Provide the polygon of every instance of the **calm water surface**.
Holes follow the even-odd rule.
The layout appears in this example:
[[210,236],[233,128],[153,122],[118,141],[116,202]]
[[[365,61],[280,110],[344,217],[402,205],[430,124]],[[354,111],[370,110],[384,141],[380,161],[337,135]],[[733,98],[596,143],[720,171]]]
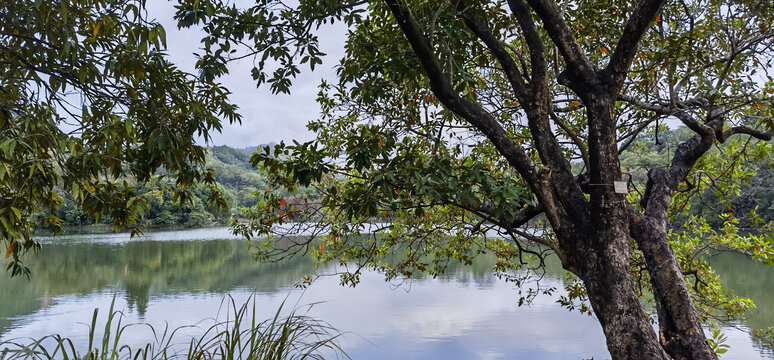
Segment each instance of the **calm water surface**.
[[[304,292],[292,286],[302,275],[314,271],[314,266],[308,259],[300,258],[276,264],[257,264],[249,256],[245,242],[230,236],[225,228],[180,231],[149,233],[139,241],[124,234],[62,236],[53,239],[42,239],[46,244],[41,255],[29,261],[34,275],[31,280],[0,277],[0,341],[18,338],[38,338],[50,334],[62,334],[84,347],[88,340],[87,325],[95,308],[100,308],[103,320],[115,293],[116,308],[123,311],[126,323],[148,323],[161,330],[167,324],[172,328],[200,323],[200,328],[185,328],[177,336],[181,343],[200,335],[209,320],[225,318],[224,298],[229,294],[240,304],[254,295],[260,319],[271,317],[283,301],[300,305],[321,302],[312,307],[309,314],[349,333],[341,343],[354,359],[608,359],[601,328],[594,317],[565,310],[555,304],[556,297],[541,296],[529,307],[517,307],[517,289],[493,277],[489,271],[491,264],[479,261],[471,267],[453,269],[444,278],[415,280],[401,286],[385,283],[381,275],[366,273],[357,288],[339,287],[337,277],[322,277]],[[753,297],[759,308],[748,323],[725,328],[732,349],[722,359],[774,359],[773,350],[759,345],[750,338],[748,327],[759,328],[774,325],[774,270],[734,257],[723,257],[713,263],[741,295]],[[135,326],[121,337],[127,344],[142,345],[154,337],[147,327]],[[562,287],[560,268],[552,269],[557,276],[545,279],[541,285]]]

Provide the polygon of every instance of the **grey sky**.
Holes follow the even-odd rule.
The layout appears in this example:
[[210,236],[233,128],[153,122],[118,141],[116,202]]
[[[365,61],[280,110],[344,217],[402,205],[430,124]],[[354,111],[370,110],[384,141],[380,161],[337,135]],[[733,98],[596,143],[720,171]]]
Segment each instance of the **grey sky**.
[[[344,31],[343,27],[327,27],[321,32],[326,36],[320,36],[321,50],[328,54],[322,66],[317,67],[314,72],[310,72],[308,67],[302,67],[302,73],[296,78],[290,95],[272,95],[266,86],[257,89],[250,75],[253,60],[247,59],[232,64],[229,68],[231,74],[219,80],[233,93],[231,99],[239,106],[243,119],[241,125],[224,123],[222,134],[215,134],[211,145],[228,145],[234,147],[243,147],[284,140],[296,139],[300,141],[311,140],[314,135],[305,128],[306,123],[319,115],[319,108],[315,100],[321,78],[333,79],[335,75],[334,66],[343,54]],[[201,32],[195,29],[178,30],[173,18],[175,2],[159,0],[147,1],[147,9],[151,17],[157,19],[165,28],[167,35],[168,52],[172,61],[185,71],[193,72],[196,59],[192,53],[199,52]]]

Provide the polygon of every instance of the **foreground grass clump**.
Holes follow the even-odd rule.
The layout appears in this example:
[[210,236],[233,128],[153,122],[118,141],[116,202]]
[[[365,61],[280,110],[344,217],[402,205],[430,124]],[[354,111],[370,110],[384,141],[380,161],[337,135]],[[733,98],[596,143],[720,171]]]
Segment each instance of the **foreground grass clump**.
[[88,349],[86,353],[79,352],[71,339],[58,335],[49,335],[37,340],[32,339],[27,342],[11,340],[0,343],[0,360],[23,359],[86,359],[90,360],[137,359],[244,359],[267,360],[302,359],[349,358],[336,341],[342,334],[328,323],[297,312],[298,308],[293,309],[288,315],[282,315],[284,301],[271,319],[256,323],[256,303],[252,296],[240,307],[230,295],[226,300],[230,320],[220,321],[206,329],[202,336],[181,342],[174,336],[180,330],[194,325],[170,330],[167,326],[159,333],[151,325],[141,324],[149,327],[155,340],[137,348],[122,343],[121,338],[126,330],[139,324],[122,324],[123,314],[119,311],[114,310],[115,296],[111,304],[102,339],[95,339],[98,309],[94,310],[89,330]]

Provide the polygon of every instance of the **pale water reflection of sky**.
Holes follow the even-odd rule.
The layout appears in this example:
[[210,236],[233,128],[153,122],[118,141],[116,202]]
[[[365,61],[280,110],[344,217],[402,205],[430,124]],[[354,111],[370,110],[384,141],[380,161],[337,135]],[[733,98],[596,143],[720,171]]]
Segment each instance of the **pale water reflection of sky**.
[[[515,294],[510,284],[499,281],[492,282],[489,286],[477,287],[454,281],[429,280],[414,281],[409,292],[402,288],[393,289],[377,274],[365,274],[361,285],[353,289],[338,286],[336,277],[322,278],[304,293],[290,288],[274,293],[256,293],[258,317],[270,318],[288,293],[288,304],[322,302],[313,306],[309,314],[329,322],[338,329],[349,332],[341,344],[354,359],[585,359],[589,358],[604,359],[608,357],[600,327],[595,318],[560,309],[551,297],[540,297],[529,307],[516,308]],[[86,295],[65,295],[53,299],[52,304],[30,315],[15,319],[11,330],[3,335],[0,340],[23,337],[38,337],[42,334],[61,334],[70,337],[83,347],[87,340],[86,321],[90,320],[93,307],[100,307],[102,315],[98,323],[104,325],[104,315],[112,299],[112,290]],[[194,324],[204,319],[217,317],[220,309],[220,321],[225,319],[222,295],[210,293],[185,293],[151,297],[143,317],[127,303],[120,292],[116,299],[116,308],[123,311],[126,317],[124,323],[149,322],[157,329],[162,329],[166,322],[172,329]],[[736,344],[724,359],[758,359],[759,355],[752,349],[748,335],[727,330],[729,343]],[[123,334],[123,341],[137,345],[153,339],[147,327],[137,326]],[[178,341],[184,345],[189,337],[200,336],[202,329],[184,328],[178,334]],[[230,292],[238,304],[247,300],[253,290],[243,289]],[[205,329],[213,322],[205,320],[198,325]]]
[[[516,308],[512,286],[498,281],[487,287],[460,286],[457,282],[434,280],[415,281],[409,292],[401,288],[393,289],[377,274],[366,274],[361,285],[355,288],[344,288],[337,285],[338,279],[333,277],[323,278],[308,289],[300,300],[300,304],[323,301],[312,308],[310,315],[328,321],[338,329],[349,332],[343,341],[344,348],[356,359],[486,359],[515,358],[546,359],[604,357],[606,353],[600,327],[594,318],[556,309],[550,298],[541,298],[529,308]],[[82,345],[87,341],[86,325],[77,323],[89,320],[94,307],[100,307],[104,314],[112,299],[111,291],[107,291],[83,296],[71,295],[54,298],[51,306],[14,321],[13,329],[2,336],[2,340],[21,337],[38,337],[42,334],[61,334],[72,338]],[[171,328],[194,324],[203,318],[216,317],[223,296],[209,293],[151,297],[143,318],[159,330],[167,322]],[[290,291],[290,304],[298,299],[302,292],[288,289],[286,293],[257,293],[258,315],[262,318],[269,318]],[[146,342],[151,335],[146,328],[140,326],[124,333],[123,340],[135,344]],[[141,322],[136,310],[128,306],[120,293],[116,300],[117,309],[122,309],[127,318],[124,323]],[[245,289],[231,292],[238,303],[247,299],[252,291]],[[181,342],[187,336],[196,336],[201,330],[190,328],[179,332]],[[209,321],[200,324],[206,328]]]
[[[338,276],[322,277],[304,292],[287,284],[259,289],[255,292],[257,315],[260,320],[270,318],[285,298],[290,305],[323,302],[313,306],[308,315],[329,322],[338,329],[347,332],[342,344],[354,359],[571,359],[608,359],[602,332],[596,318],[563,309],[555,303],[556,297],[540,296],[528,307],[516,307],[517,295],[512,285],[492,277],[475,276],[465,269],[444,278],[415,280],[410,285],[396,288],[384,282],[382,275],[370,273],[363,274],[361,284],[354,289],[338,286]],[[131,298],[120,286],[116,298],[116,309],[123,311],[126,323],[139,323],[147,321],[160,331],[167,323],[170,330],[199,323],[199,328],[182,328],[177,335],[184,348],[190,337],[197,337],[212,324],[215,317],[225,321],[224,294],[184,289],[151,282],[147,304],[139,312],[138,305],[128,303],[126,299]],[[48,296],[46,291],[39,293],[40,309],[10,318],[8,330],[0,335],[0,342],[15,338],[38,338],[47,334],[59,334],[69,337],[82,347],[87,341],[87,325],[96,306],[100,308],[99,330],[113,296],[113,289],[75,290],[68,295]],[[208,240],[229,238],[226,227],[169,232],[150,232],[141,240],[162,243],[184,239]],[[748,333],[725,327],[731,349],[722,359],[760,359]],[[56,238],[57,243],[103,243],[122,248],[130,241],[128,234],[85,235]],[[152,340],[152,334],[146,326],[135,326],[124,333],[122,341],[137,346]],[[238,304],[244,303],[255,290],[235,283],[224,287],[237,289],[229,292]],[[542,285],[562,287],[557,278],[547,278]],[[255,276],[276,276],[271,273],[254,273]]]

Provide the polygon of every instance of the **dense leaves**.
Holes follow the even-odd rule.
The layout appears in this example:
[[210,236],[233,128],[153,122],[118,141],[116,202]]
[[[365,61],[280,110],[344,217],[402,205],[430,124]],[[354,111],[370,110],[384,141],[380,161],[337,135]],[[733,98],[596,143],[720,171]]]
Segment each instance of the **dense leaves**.
[[[250,237],[304,230],[323,239],[318,247],[305,240],[288,247],[263,242],[259,259],[279,259],[298,251],[312,251],[320,262],[337,262],[345,267],[341,283],[356,284],[363,267],[382,270],[389,279],[424,272],[439,274],[450,260],[469,264],[471,256],[489,252],[500,259],[495,269],[502,274],[525,266],[540,268],[545,251],[551,250],[583,284],[570,282],[564,304],[575,307],[575,300],[588,299],[608,334],[608,347],[615,359],[637,353],[646,358],[712,358],[719,347],[706,344],[691,297],[711,315],[718,306],[734,317],[751,304],[728,296],[704,261],[708,248],[741,251],[765,262],[772,242],[770,223],[750,208],[742,232],[730,202],[739,201],[740,184],[756,176],[749,164],[770,158],[774,83],[769,69],[774,53],[773,16],[761,2],[705,0],[670,2],[644,0],[639,2],[467,1],[430,2],[404,1],[319,3],[302,1],[296,6],[269,0],[244,7],[213,1],[182,1],[177,15],[181,22],[202,24],[206,30],[205,45],[211,47],[200,63],[204,77],[236,58],[253,57],[258,63],[256,80],[263,83],[265,59],[276,59],[272,90],[283,91],[307,58],[297,39],[315,39],[326,19],[347,21],[345,54],[337,66],[338,82],[322,82],[318,99],[323,115],[308,126],[318,134],[316,141],[279,146],[253,155],[253,164],[266,170],[274,187],[247,214],[250,224],[235,224],[235,231]],[[651,285],[660,325],[660,340],[652,334],[637,296]],[[300,207],[285,200],[299,186],[315,186],[323,195],[318,205]],[[732,210],[708,213],[696,203],[713,196]],[[665,123],[686,125],[665,142]],[[618,180],[632,190],[624,195],[614,189]],[[692,275],[699,286],[688,287],[685,278]]]
[[[36,224],[58,229],[62,220],[54,214],[64,198],[55,189],[64,190],[88,216],[108,217],[115,229],[134,228],[139,217],[149,206],[148,199],[137,194],[138,184],[148,181],[161,169],[174,185],[173,198],[183,204],[190,196],[186,188],[199,181],[212,185],[211,205],[224,205],[214,185],[214,173],[202,168],[206,150],[193,142],[197,136],[207,141],[213,131],[220,131],[222,121],[239,122],[235,106],[227,101],[228,91],[217,84],[204,82],[179,70],[165,58],[165,30],[147,16],[143,1],[113,0],[101,1],[60,1],[4,1],[0,7],[0,61],[4,70],[0,76],[0,204],[0,236],[12,275],[25,273],[21,255],[37,246],[28,233]],[[37,224],[32,223],[31,214],[42,211],[50,213]]]

